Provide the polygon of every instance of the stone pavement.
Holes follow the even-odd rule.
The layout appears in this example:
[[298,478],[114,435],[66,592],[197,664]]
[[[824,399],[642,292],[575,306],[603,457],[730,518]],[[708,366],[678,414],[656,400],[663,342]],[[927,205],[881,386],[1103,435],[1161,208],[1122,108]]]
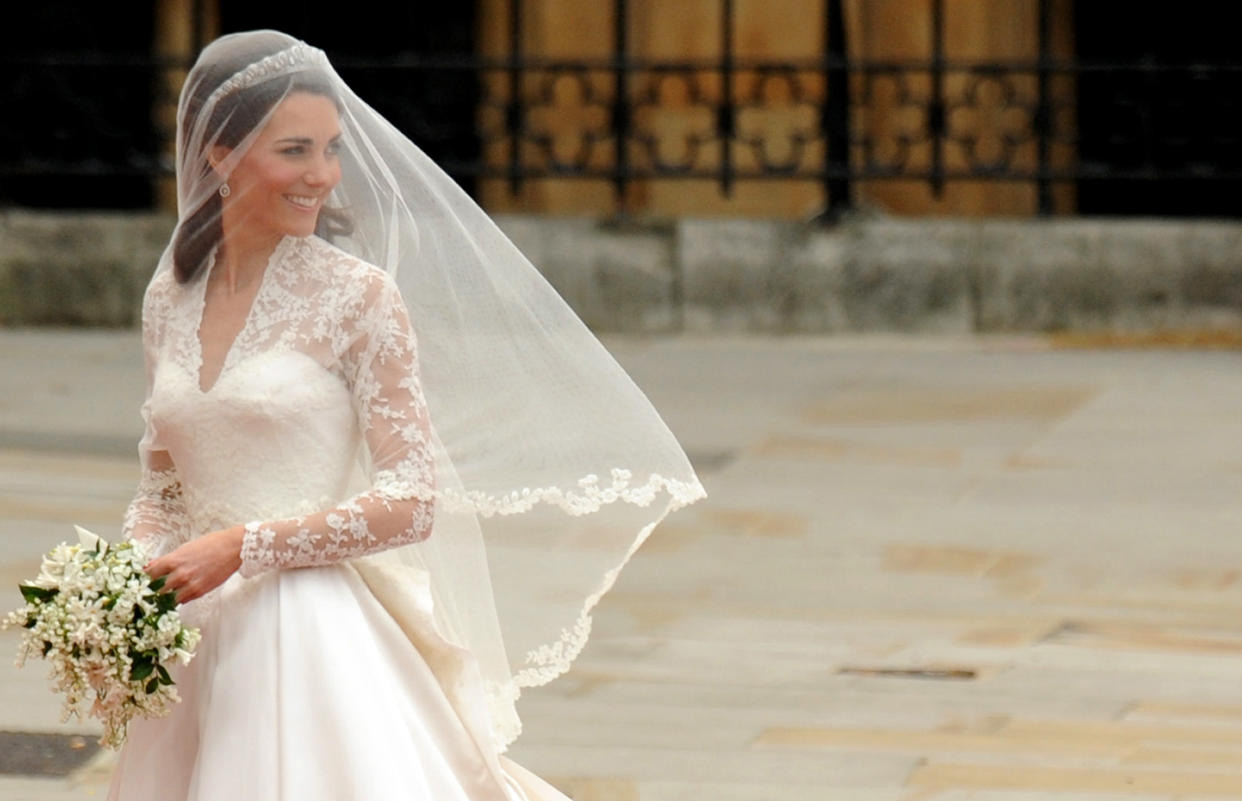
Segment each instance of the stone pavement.
[[[526,731],[511,755],[582,801],[1201,801],[1242,798],[1242,355],[1234,350],[1057,350],[1040,339],[701,339],[607,340],[699,463],[711,499],[671,518],[639,553],[597,614],[594,639],[570,675],[522,699]],[[40,552],[68,536],[71,521],[114,533],[133,482],[141,382],[139,346],[133,333],[0,331],[0,589],[34,574]],[[61,724],[40,664],[11,668],[14,632],[0,633],[0,732],[92,732],[89,724]],[[110,766],[105,752],[67,777],[0,776],[0,800],[101,799]]]

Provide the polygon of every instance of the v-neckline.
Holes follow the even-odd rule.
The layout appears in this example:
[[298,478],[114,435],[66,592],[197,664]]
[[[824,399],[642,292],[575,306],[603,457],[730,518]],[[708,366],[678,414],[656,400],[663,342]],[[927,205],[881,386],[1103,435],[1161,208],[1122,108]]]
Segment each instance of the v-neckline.
[[286,235],[276,245],[267,259],[242,324],[228,344],[220,361],[219,368],[208,388],[203,389],[203,374],[205,363],[205,352],[201,335],[202,326],[205,318],[207,289],[211,274],[215,270],[218,248],[212,251],[207,268],[204,272],[198,307],[198,321],[193,333],[198,356],[195,385],[201,395],[208,395],[217,386],[229,367],[236,344],[250,329],[255,311],[269,281],[269,276],[290,237]]

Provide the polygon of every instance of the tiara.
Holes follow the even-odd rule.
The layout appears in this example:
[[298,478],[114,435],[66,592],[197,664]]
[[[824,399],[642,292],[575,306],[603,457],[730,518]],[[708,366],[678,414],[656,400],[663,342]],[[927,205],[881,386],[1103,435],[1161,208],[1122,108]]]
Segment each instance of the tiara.
[[236,73],[215,89],[207,99],[206,105],[212,105],[228,94],[254,85],[271,76],[303,64],[317,64],[326,66],[328,62],[323,50],[299,42],[286,49],[271,55],[251,64],[244,69]]

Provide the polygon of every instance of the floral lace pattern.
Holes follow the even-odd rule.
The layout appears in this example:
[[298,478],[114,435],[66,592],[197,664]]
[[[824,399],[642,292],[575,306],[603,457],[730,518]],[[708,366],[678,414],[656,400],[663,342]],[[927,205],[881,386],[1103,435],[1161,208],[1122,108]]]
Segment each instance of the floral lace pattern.
[[[273,252],[248,317],[225,356],[213,385],[199,390],[205,397],[248,361],[262,354],[300,353],[348,392],[357,430],[365,439],[374,469],[370,489],[338,503],[306,510],[307,482],[293,482],[289,496],[271,509],[288,517],[253,519],[246,526],[240,574],[251,577],[271,569],[329,564],[417,541],[428,536],[433,520],[434,473],[428,416],[418,373],[416,344],[399,292],[386,274],[357,260],[319,239],[286,237]],[[198,333],[204,302],[163,274],[152,283],[144,318],[162,322],[161,341],[152,345],[194,381],[204,369]],[[208,497],[188,511],[192,519],[219,527],[244,522],[222,517],[223,510]],[[244,514],[268,510],[241,503],[227,511]],[[266,399],[252,414],[276,414],[272,401]],[[275,386],[271,394],[282,398],[289,393]],[[210,435],[197,437],[198,448],[210,440]],[[326,499],[335,494],[327,490],[314,495]],[[158,397],[154,416],[160,417]]]
[[690,504],[706,495],[699,482],[684,482],[653,474],[641,485],[631,486],[632,472],[621,467],[610,470],[612,481],[610,485],[601,488],[599,477],[593,474],[579,480],[577,492],[557,487],[528,488],[501,495],[473,491],[459,492],[447,488],[438,494],[444,509],[451,511],[468,511],[487,517],[528,512],[540,503],[556,506],[571,516],[580,516],[599,511],[604,505],[621,501],[640,506],[648,506],[661,491],[666,491],[673,500],[672,510]]
[[396,513],[396,504],[383,497],[388,493],[380,487],[363,498],[347,501],[321,517],[327,531],[314,528],[321,516],[299,517],[282,524],[253,521],[246,524],[242,552],[242,576],[253,576],[267,569],[312,566],[333,563],[421,540],[429,534],[434,516],[432,512],[433,503],[416,498],[408,511],[409,525],[388,537],[377,536],[367,524],[368,510],[364,503],[375,500],[389,513]]
[[122,530],[123,536],[141,543],[151,559],[168,553],[189,539],[186,510],[183,502],[181,484],[174,467],[166,470],[144,469],[135,493],[125,513]]

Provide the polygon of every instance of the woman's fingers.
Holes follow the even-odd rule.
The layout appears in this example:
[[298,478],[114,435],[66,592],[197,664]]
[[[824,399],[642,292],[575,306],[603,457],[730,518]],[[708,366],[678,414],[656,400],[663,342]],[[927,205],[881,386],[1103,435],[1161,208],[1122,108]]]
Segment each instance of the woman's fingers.
[[174,567],[166,561],[167,557],[161,557],[150,562],[144,567],[144,571],[155,580],[162,577],[166,580],[161,588],[161,592],[172,592],[179,605],[193,599],[190,592],[187,579]]
[[166,575],[173,571],[173,567],[169,562],[167,556],[162,556],[147,563],[143,570],[153,578],[158,578]]
[[204,581],[202,576],[196,576],[189,574],[185,571],[174,571],[168,574],[168,579],[162,590],[173,592],[178,604],[183,604],[196,599],[204,594],[203,587]]
[[179,546],[176,550],[149,561],[143,569],[153,578],[164,578],[163,590],[175,592],[178,603],[185,603],[198,598],[220,585],[237,569],[238,556],[223,546],[220,537],[209,538],[205,536]]
[[175,600],[178,605],[182,604],[194,599],[195,595],[192,591],[191,587],[188,583],[179,585],[167,584],[162,588],[161,592],[168,592],[173,594]]

